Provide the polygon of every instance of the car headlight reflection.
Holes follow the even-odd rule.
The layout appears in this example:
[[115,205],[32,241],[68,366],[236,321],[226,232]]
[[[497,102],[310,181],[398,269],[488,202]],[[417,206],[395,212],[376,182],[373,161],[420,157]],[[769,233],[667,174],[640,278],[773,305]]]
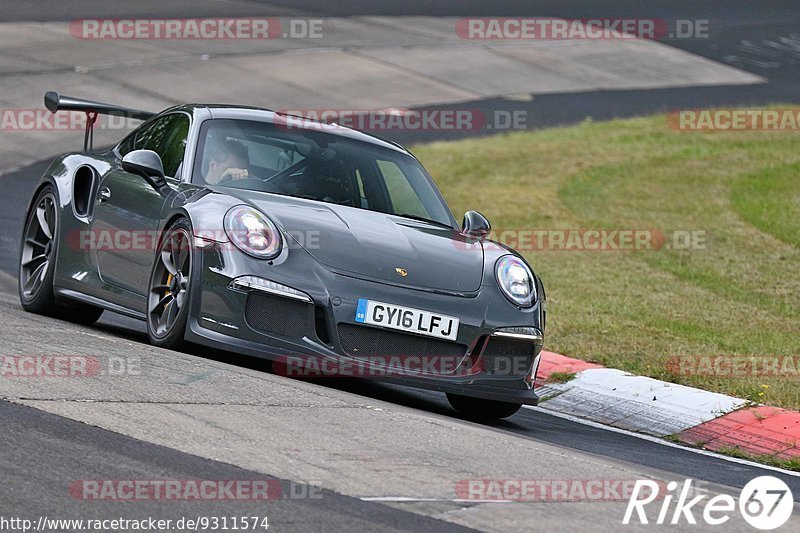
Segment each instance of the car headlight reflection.
[[527,265],[518,257],[511,255],[507,255],[500,258],[496,264],[496,278],[503,294],[513,303],[521,307],[529,307],[533,305],[537,297],[535,284],[533,275]]
[[224,228],[229,239],[242,251],[257,258],[266,259],[274,258],[280,253],[282,241],[281,236],[277,228],[269,219],[253,208],[246,206],[235,206],[226,213],[224,220]]

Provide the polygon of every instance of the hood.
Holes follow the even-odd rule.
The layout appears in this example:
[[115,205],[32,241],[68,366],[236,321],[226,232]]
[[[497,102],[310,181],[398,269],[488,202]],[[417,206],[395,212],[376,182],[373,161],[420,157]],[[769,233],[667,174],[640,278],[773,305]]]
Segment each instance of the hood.
[[[424,289],[454,292],[473,292],[479,289],[483,274],[483,250],[481,244],[470,240],[454,229],[374,211],[263,193],[249,191],[244,195],[233,194],[265,213],[295,241],[319,262],[334,270],[354,276],[386,283]],[[406,271],[403,277],[396,269]]]

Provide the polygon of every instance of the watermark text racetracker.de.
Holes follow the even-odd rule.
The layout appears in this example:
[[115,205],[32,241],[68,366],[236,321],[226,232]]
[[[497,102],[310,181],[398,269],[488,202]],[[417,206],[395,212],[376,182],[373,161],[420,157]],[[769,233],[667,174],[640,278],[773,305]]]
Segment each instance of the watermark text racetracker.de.
[[69,494],[72,499],[86,501],[125,501],[129,502],[152,501],[178,502],[183,501],[264,501],[286,499],[298,500],[321,499],[323,495],[321,487],[314,483],[286,482],[271,478],[253,479],[175,479],[159,478],[157,479],[82,479],[73,481],[69,486]]
[[[38,131],[55,132],[60,131],[64,132],[85,131],[87,124],[87,118],[86,113],[74,111],[61,111],[57,113],[52,113],[48,110],[43,108],[17,108],[13,109],[3,109],[0,113],[0,130],[7,132],[23,132]],[[107,130],[130,130],[138,126],[142,121],[130,117],[113,115],[98,115],[94,124],[94,129]]]
[[736,378],[773,377],[800,378],[800,355],[685,355],[672,357],[667,361],[666,368],[672,375],[686,377],[696,376]]
[[137,376],[142,374],[141,359],[137,356],[120,357],[116,356],[54,355],[0,355],[0,378],[89,378],[103,376]]
[[277,39],[320,39],[324,37],[324,19],[295,18],[287,19],[257,17],[239,18],[223,17],[223,18],[123,19],[82,19],[72,21],[69,25],[70,34],[76,39],[89,40],[254,40]]
[[455,131],[463,132],[489,130],[526,130],[529,126],[527,110],[516,109],[498,109],[487,111],[471,108],[437,108],[429,107],[416,109],[394,108],[373,110],[363,109],[289,109],[278,110],[274,120],[278,127],[286,130],[299,129],[313,129],[332,130],[344,128],[375,132],[388,131],[436,132]]
[[[65,237],[65,243],[71,250],[87,252],[136,252],[153,253],[169,233],[161,230],[137,229],[126,230],[116,229],[78,229],[68,231]],[[213,245],[216,250],[226,249],[239,250],[228,238],[228,232],[223,229],[203,229],[199,228],[194,230],[194,242],[181,242],[179,246],[188,248],[195,247],[203,248]],[[313,250],[320,249],[322,241],[327,235],[319,230],[284,230],[286,248],[293,249],[301,247],[307,250]]]
[[[567,228],[563,229],[551,228],[493,228],[483,241],[483,248],[495,248],[502,251],[501,245],[509,247],[521,252],[528,251],[569,251],[602,252],[679,250],[705,250],[708,245],[708,233],[701,229],[669,230],[626,228]],[[470,249],[469,242],[454,241],[454,245]]]
[[796,132],[800,131],[800,108],[785,108],[777,109],[754,108],[750,109],[688,109],[671,111],[666,118],[668,127],[675,130],[687,132],[700,131],[783,131]]
[[544,17],[531,17],[523,18],[496,17],[492,18],[467,18],[456,20],[455,31],[460,38],[470,40],[588,40],[625,39],[688,39],[709,38],[709,19],[678,19],[673,22],[656,18],[587,18],[571,19]]
[[[283,356],[272,362],[275,374],[293,378],[344,378],[377,379],[402,376],[471,376],[483,373],[488,373],[494,376],[525,377],[530,381],[533,377],[536,362],[529,356],[509,356],[493,355],[490,360],[480,356],[459,356],[440,354],[417,355],[407,354],[380,354],[362,355],[357,359],[348,359],[338,360],[314,356],[296,355]],[[410,316],[397,314],[396,319],[406,327],[414,325]]]
[[[611,502],[629,501],[635,493],[635,488],[639,480],[630,479],[493,479],[466,479],[458,481],[455,485],[455,495],[460,500],[489,502],[493,501],[514,502]],[[666,485],[666,481],[652,480],[656,490]]]

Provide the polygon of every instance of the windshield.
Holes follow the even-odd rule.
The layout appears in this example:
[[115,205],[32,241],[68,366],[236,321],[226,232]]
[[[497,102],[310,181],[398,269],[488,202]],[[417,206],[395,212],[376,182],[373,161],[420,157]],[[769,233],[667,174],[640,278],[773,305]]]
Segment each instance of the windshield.
[[227,119],[212,119],[202,124],[192,179],[193,183],[245,189],[303,198],[435,222],[452,227],[452,215],[425,170],[415,158],[397,151],[318,130],[299,129],[263,122]]

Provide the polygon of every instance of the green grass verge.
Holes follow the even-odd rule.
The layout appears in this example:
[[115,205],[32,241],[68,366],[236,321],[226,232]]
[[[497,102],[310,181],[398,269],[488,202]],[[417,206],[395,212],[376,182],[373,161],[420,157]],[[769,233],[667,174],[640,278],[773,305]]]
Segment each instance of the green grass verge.
[[[800,459],[783,459],[770,455],[755,455],[747,452],[735,446],[723,447],[713,451],[717,453],[761,463],[787,470],[800,472]],[[684,445],[691,448],[700,449],[706,449],[702,444],[688,444],[682,441],[678,435],[668,435],[663,438],[671,442]]]
[[792,471],[800,471],[800,460],[796,459],[782,459],[767,455],[754,455],[746,452],[737,447],[731,447],[729,448],[722,448],[716,451],[722,454],[730,456],[753,461]]
[[572,380],[576,377],[577,373],[561,372],[552,372],[547,380],[548,383],[564,383],[568,382]]
[[588,121],[572,127],[500,135],[487,138],[420,145],[412,149],[431,172],[457,215],[471,208],[483,212],[497,229],[658,229],[668,235],[679,230],[706,232],[704,249],[643,251],[522,251],[546,283],[548,298],[547,348],[566,355],[645,375],[794,409],[800,409],[800,375],[740,377],[685,375],[670,366],[671,357],[737,355],[800,357],[800,134],[792,132],[684,132],[668,129],[664,115],[599,123]]

